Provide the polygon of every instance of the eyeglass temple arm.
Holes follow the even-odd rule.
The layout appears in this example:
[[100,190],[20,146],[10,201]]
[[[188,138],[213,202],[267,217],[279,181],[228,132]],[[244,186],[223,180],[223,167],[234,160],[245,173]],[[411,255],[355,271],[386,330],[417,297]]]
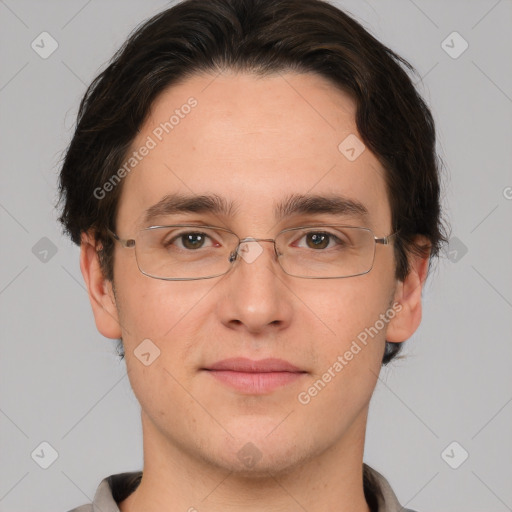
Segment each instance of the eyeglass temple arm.
[[134,247],[135,245],[135,240],[131,239],[125,239],[127,240],[122,239],[115,233],[108,228],[107,229],[108,233],[117,241],[124,247],[127,248]]
[[394,237],[398,234],[398,231],[395,232],[385,237],[380,237],[382,238],[375,237],[375,243],[381,244],[384,245],[389,245],[391,244],[391,240],[390,239]]

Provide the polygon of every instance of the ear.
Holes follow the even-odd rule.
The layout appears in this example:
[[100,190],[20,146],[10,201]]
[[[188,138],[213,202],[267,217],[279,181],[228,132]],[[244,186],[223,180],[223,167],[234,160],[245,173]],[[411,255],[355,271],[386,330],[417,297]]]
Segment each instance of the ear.
[[115,298],[112,286],[112,282],[105,278],[101,269],[98,253],[98,245],[92,232],[82,234],[80,252],[80,267],[86,285],[94,316],[97,329],[105,337],[114,339],[121,338],[121,332]]
[[[398,282],[394,297],[394,303],[400,303],[401,309],[389,323],[386,335],[386,341],[398,343],[405,341],[410,338],[417,329],[420,324],[422,317],[422,303],[421,296],[423,288],[427,275],[430,252],[425,256],[420,256],[413,254],[409,256],[410,271],[404,280]],[[417,238],[416,242],[429,245],[429,240],[422,236]]]

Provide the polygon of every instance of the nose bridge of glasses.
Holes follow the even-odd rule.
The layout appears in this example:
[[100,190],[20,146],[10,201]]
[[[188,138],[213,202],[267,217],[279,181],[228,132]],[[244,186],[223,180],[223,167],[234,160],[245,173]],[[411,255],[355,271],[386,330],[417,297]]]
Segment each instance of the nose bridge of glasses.
[[238,246],[231,256],[229,261],[233,262],[235,258],[236,260],[236,255],[240,255],[243,260],[247,263],[251,263],[255,261],[263,252],[263,248],[258,242],[268,242],[273,243],[275,256],[278,257],[277,250],[275,244],[275,239],[267,238],[262,238],[246,237],[239,240]]
[[275,241],[275,239],[267,238],[258,238],[250,237],[246,237],[244,238],[239,240],[239,243],[240,245],[247,242],[270,242],[274,243]]

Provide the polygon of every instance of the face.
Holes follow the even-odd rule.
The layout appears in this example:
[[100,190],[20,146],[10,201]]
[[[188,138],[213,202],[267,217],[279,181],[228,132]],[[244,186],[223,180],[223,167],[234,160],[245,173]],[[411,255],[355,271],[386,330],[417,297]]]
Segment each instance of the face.
[[[114,270],[115,296],[109,291],[114,306],[110,315],[95,314],[99,329],[109,337],[123,336],[129,379],[142,409],[145,450],[161,454],[186,457],[232,471],[255,473],[287,471],[327,451],[362,451],[367,410],[380,368],[386,337],[391,338],[401,315],[393,305],[401,290],[394,278],[393,246],[377,245],[374,266],[368,274],[342,279],[302,279],[285,274],[278,264],[272,243],[260,242],[263,251],[251,263],[241,258],[225,276],[196,281],[166,281],[147,277],[139,271],[133,249],[116,244]],[[196,76],[165,91],[157,100],[132,147],[134,151],[148,143],[148,136],[155,144],[124,179],[115,230],[121,238],[133,238],[139,229],[152,225],[191,223],[226,227],[240,237],[273,238],[284,229],[311,224],[340,224],[369,227],[378,238],[391,233],[391,214],[381,164],[367,148],[354,160],[352,152],[342,152],[337,146],[349,136],[357,135],[354,101],[317,75],[290,73],[265,77],[227,73],[216,76]],[[362,204],[368,212],[363,218],[358,212],[294,211],[276,217],[276,207],[294,195],[344,198]],[[232,357],[260,361],[271,357],[288,362],[301,372],[259,377],[210,371],[214,364]],[[147,211],[165,197],[177,194],[188,196],[217,195],[232,207],[225,211],[162,211],[148,223],[145,219]],[[144,339],[150,355],[151,364],[145,365],[136,355]],[[256,465],[247,464],[244,454],[260,459]],[[161,128],[178,109],[171,128]],[[197,103],[192,108],[182,108],[192,96]]]

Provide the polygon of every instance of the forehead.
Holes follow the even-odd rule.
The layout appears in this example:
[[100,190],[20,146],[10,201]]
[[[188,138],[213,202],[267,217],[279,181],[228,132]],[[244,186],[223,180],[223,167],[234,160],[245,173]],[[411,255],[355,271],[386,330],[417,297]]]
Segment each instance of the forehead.
[[276,210],[275,205],[291,195],[339,195],[362,202],[369,212],[370,227],[386,229],[390,217],[384,178],[384,170],[374,155],[365,148],[357,134],[355,119],[356,105],[348,94],[336,88],[326,80],[314,74],[281,73],[263,77],[250,74],[224,73],[217,75],[198,75],[167,89],[158,97],[130,150],[138,154],[124,181],[118,213],[117,226],[135,227],[147,210],[167,195],[173,194],[222,196],[238,207],[232,210],[255,221],[266,222]]

